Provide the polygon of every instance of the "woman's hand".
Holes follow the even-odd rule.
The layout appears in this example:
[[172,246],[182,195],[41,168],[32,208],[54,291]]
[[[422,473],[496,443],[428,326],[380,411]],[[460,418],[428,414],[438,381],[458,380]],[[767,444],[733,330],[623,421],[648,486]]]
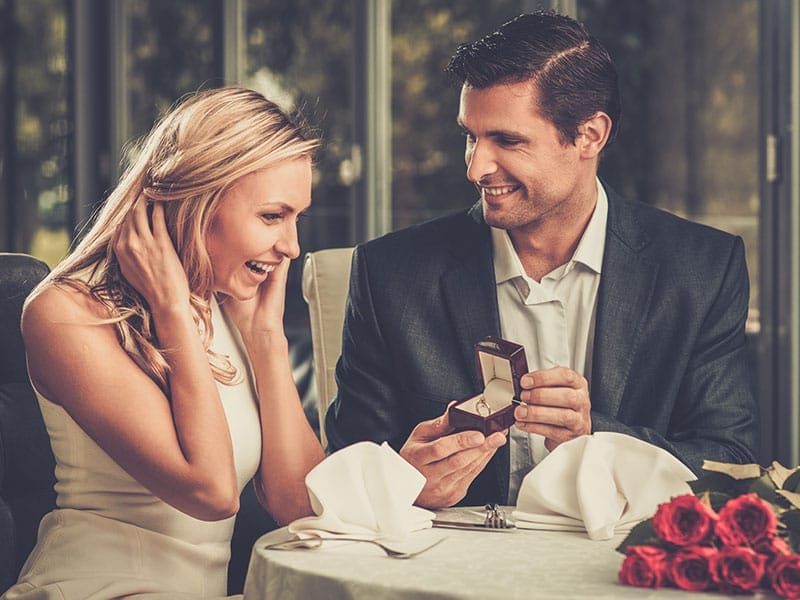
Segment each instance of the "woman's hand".
[[155,312],[164,309],[173,309],[177,307],[188,307],[190,294],[187,277],[167,230],[164,207],[162,202],[149,203],[153,210],[148,220],[148,202],[141,195],[119,228],[119,234],[114,249],[123,276],[147,301],[151,309]]
[[238,329],[247,347],[251,349],[251,344],[261,339],[267,340],[276,336],[284,337],[283,320],[285,304],[286,287],[290,262],[289,258],[285,257],[270,273],[268,277],[259,287],[259,291],[252,299],[240,301],[228,296],[224,302],[226,312]]

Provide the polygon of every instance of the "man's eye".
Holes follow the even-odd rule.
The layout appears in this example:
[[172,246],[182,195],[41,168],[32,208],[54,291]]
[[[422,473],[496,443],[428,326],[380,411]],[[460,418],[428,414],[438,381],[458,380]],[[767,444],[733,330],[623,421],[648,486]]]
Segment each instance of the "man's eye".
[[498,138],[498,144],[505,147],[515,146],[521,143],[521,141],[517,139],[513,138]]

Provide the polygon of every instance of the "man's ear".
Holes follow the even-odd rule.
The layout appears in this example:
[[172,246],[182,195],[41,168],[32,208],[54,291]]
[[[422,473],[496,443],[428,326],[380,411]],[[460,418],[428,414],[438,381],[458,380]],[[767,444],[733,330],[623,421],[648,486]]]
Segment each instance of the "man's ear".
[[582,158],[595,158],[600,154],[607,142],[612,128],[612,122],[609,116],[602,111],[598,111],[578,127],[578,138],[575,140],[581,152]]

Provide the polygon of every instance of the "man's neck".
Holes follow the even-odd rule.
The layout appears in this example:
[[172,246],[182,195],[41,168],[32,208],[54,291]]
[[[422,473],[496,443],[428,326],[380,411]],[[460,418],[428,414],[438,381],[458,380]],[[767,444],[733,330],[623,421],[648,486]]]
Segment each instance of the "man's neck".
[[540,281],[546,275],[572,258],[596,207],[597,200],[595,187],[591,197],[579,203],[576,209],[565,215],[552,216],[516,229],[507,231],[526,274],[536,281]]

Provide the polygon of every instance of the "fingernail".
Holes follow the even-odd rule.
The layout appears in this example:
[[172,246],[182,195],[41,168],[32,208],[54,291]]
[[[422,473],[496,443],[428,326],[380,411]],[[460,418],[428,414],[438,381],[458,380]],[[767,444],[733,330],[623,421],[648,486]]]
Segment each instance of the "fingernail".
[[519,405],[515,410],[515,417],[519,420],[523,419],[527,416],[528,410],[526,406],[523,405]]
[[529,387],[533,385],[533,378],[528,375],[524,375],[521,379],[521,385],[527,387]]

